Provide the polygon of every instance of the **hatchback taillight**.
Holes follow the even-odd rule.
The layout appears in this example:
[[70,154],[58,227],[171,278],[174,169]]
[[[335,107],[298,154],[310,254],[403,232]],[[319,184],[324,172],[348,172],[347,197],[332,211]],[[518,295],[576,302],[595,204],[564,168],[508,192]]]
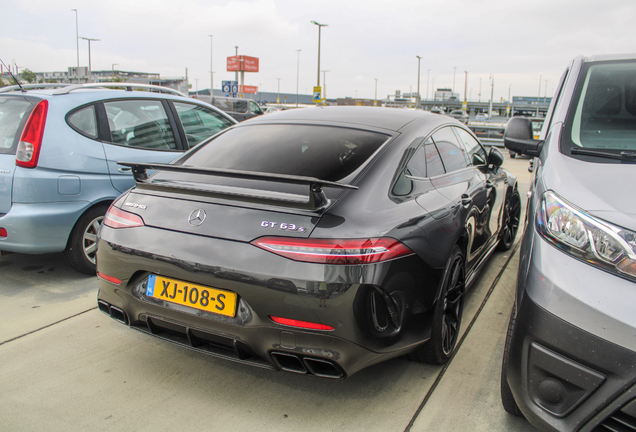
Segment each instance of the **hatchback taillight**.
[[122,228],[127,228],[144,226],[144,222],[142,218],[135,214],[124,211],[118,208],[111,205],[104,217],[104,218],[102,223],[108,227],[117,229]]
[[273,253],[293,260],[314,263],[345,265],[376,263],[414,254],[409,248],[397,240],[390,238],[360,239],[303,239],[268,237],[263,237],[252,242],[252,244]]
[[48,109],[48,100],[42,100],[35,106],[28,119],[19,141],[16,156],[16,165],[25,168],[35,168],[38,162],[47,115]]

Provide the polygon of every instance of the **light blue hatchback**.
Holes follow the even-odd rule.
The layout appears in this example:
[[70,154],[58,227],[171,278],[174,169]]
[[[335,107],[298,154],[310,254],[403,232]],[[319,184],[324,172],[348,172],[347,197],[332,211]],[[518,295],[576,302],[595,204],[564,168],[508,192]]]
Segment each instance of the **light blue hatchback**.
[[[64,252],[65,259],[75,270],[89,274],[95,273],[95,242],[102,218],[111,202],[135,183],[129,168],[118,165],[117,161],[168,163],[185,151],[238,122],[210,104],[197,101],[169,88],[127,83],[101,84],[57,85],[55,89],[45,85],[12,86],[0,89],[0,251],[27,253]],[[131,91],[142,87],[147,91]],[[116,85],[121,89],[108,89]]]

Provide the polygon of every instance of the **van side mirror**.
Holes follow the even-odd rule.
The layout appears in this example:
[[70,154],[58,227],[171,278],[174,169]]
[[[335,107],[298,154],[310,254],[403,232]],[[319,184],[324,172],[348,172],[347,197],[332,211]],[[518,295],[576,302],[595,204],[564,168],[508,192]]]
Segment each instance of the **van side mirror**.
[[507,124],[504,134],[504,144],[506,148],[516,153],[531,156],[538,157],[543,147],[544,141],[534,139],[532,123],[531,118],[521,117],[513,117]]

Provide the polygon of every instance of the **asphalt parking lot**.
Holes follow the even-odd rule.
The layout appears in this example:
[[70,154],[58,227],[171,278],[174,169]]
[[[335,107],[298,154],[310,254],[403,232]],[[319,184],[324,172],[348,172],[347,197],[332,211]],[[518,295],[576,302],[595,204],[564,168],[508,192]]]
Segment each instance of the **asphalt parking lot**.
[[[513,417],[504,412],[499,399],[499,378],[503,345],[513,298],[518,254],[496,253],[468,294],[463,324],[464,332],[455,356],[446,367],[425,365],[402,359],[395,359],[364,370],[345,380],[332,380],[257,369],[192,352],[134,331],[114,321],[96,309],[97,279],[76,273],[65,264],[61,254],[33,255],[12,254],[0,257],[0,298],[2,322],[0,329],[0,430],[13,431],[131,430],[340,431],[535,431],[525,420]],[[528,159],[511,159],[506,155],[505,167],[517,175],[525,212],[525,197],[531,177],[527,170]]]

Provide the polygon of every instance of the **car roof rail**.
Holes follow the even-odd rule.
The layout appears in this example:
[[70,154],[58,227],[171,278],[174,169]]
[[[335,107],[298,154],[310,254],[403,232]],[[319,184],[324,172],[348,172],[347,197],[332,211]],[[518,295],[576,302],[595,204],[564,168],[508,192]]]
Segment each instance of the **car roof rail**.
[[168,87],[146,84],[122,82],[110,82],[106,83],[102,82],[103,83],[90,83],[69,85],[53,92],[54,95],[63,95],[79,89],[92,88],[107,88],[111,87],[120,88],[126,88],[126,91],[132,91],[133,88],[142,88],[152,90],[157,90],[161,92],[169,93],[180,96],[189,97],[183,93]]
[[34,83],[30,84],[23,84],[20,86],[16,85],[8,86],[0,88],[0,93],[8,92],[18,90],[22,91],[24,89],[49,88],[54,88],[67,87],[73,85],[66,83]]

